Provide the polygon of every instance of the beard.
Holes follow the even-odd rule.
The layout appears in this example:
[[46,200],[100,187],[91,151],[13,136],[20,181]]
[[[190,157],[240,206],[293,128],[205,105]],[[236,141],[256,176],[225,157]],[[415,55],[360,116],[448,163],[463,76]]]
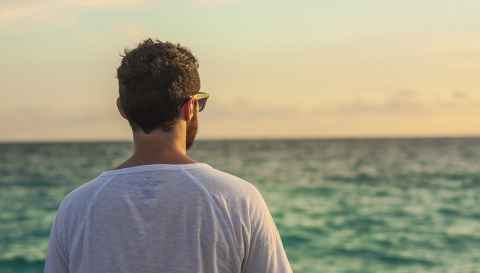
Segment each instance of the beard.
[[187,121],[186,136],[186,148],[188,151],[193,144],[197,133],[198,125],[197,115],[197,111],[194,111],[194,113],[192,119],[189,121]]

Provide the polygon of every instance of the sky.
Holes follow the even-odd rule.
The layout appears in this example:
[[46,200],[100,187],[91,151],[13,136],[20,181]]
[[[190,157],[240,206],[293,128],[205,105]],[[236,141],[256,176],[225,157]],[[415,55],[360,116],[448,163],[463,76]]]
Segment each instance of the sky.
[[480,68],[480,1],[447,0],[397,1],[374,0],[350,1],[300,0],[296,1],[250,0],[63,0],[0,0],[0,95],[0,141],[131,140],[131,129],[116,111],[115,100],[118,95],[118,84],[115,74],[124,48],[133,48],[142,40],[150,38],[170,41],[188,47],[199,60],[202,91],[211,93],[206,109],[199,114],[198,139],[374,137],[455,136],[475,136],[480,134],[480,81],[478,75]]

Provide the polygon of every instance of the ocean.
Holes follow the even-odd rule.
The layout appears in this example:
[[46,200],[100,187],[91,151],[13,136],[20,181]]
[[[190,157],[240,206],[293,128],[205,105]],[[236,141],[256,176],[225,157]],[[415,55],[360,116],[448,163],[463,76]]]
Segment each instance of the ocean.
[[[480,138],[437,138],[433,139],[348,139],[326,140],[319,139],[277,140],[197,140],[188,153],[195,160],[205,162],[216,168],[241,177],[256,185],[265,198],[279,230],[294,272],[305,273],[430,272],[468,273],[480,271]],[[42,272],[51,223],[59,203],[68,192],[125,160],[132,150],[131,142],[93,142],[73,143],[0,143],[0,273],[27,272]]]

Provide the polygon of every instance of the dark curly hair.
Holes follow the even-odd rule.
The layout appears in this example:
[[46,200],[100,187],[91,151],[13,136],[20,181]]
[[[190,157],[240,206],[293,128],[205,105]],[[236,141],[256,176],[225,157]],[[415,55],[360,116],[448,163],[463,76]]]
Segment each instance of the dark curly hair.
[[198,72],[199,63],[189,49],[178,44],[174,44],[167,41],[153,40],[149,38],[142,42],[133,50],[125,49],[120,65],[117,70],[117,76],[119,83],[119,93],[121,104],[131,127],[135,131],[141,130],[147,134],[157,128],[167,132],[172,129],[179,115],[180,106],[187,96],[197,93],[200,89],[200,80]]

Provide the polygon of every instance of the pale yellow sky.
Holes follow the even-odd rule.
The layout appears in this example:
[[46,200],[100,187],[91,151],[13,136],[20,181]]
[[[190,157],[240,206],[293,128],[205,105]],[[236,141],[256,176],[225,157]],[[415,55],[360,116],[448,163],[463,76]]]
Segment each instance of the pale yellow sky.
[[205,112],[200,113],[198,138],[321,137],[476,135],[480,133],[480,103],[478,73],[480,69],[480,22],[477,18],[480,3],[470,1],[424,1],[420,4],[410,0],[388,5],[381,1],[364,1],[362,5],[348,1],[338,1],[334,4],[306,0],[293,3],[261,2],[236,0],[142,1],[79,0],[13,1],[0,2],[0,50],[4,53],[0,64],[1,100],[0,105],[0,141],[89,140],[127,140],[132,137],[128,124],[117,114],[114,102],[118,92],[115,74],[123,47],[132,47],[139,41],[147,37],[178,42],[190,48],[199,59],[202,89],[212,94]]

